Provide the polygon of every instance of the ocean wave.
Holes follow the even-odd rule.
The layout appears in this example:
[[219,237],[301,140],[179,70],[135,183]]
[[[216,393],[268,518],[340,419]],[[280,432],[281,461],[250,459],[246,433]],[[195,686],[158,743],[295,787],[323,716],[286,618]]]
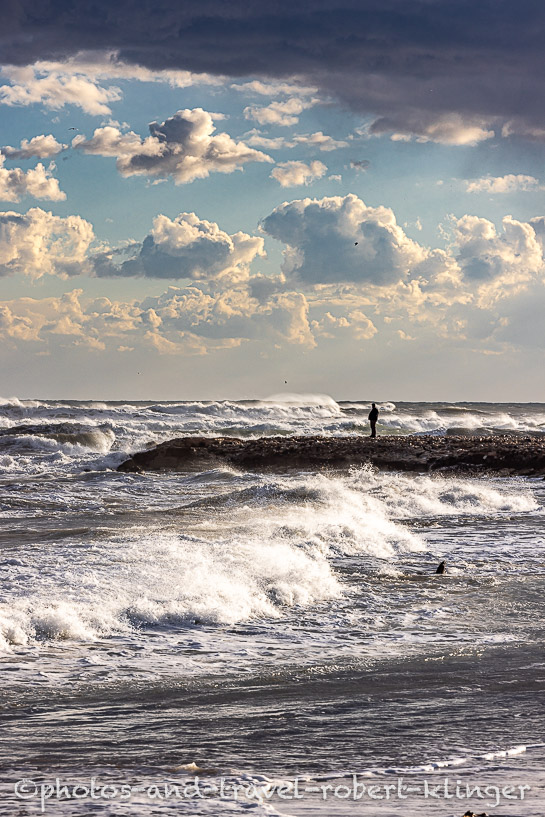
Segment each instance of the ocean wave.
[[283,392],[268,396],[257,402],[258,406],[264,405],[268,406],[273,405],[277,407],[286,407],[284,406],[309,408],[316,407],[321,407],[329,409],[337,414],[340,413],[340,406],[331,396],[324,394],[305,394],[297,393]]
[[[96,541],[83,562],[70,546],[44,553],[30,552],[23,564],[4,565],[14,595],[9,604],[0,605],[0,629],[5,646],[45,640],[77,639],[87,641],[145,626],[178,627],[198,623],[227,624],[262,619],[277,619],[294,606],[304,609],[343,594],[335,566],[336,559],[345,555],[387,560],[399,552],[425,550],[424,538],[391,518],[391,506],[368,490],[374,475],[364,468],[358,477],[355,473],[344,479],[318,475],[284,478],[252,477],[261,480],[258,485],[243,485],[249,477],[230,472],[236,489],[184,507],[198,521],[199,535],[167,530],[140,528],[114,538]],[[203,484],[212,485],[226,475],[209,471]],[[31,590],[26,584],[30,569],[34,576]]]
[[[114,450],[133,452],[180,436],[195,435],[252,438],[263,436],[318,435],[331,436],[368,434],[369,402],[359,401],[336,402],[330,395],[281,393],[259,400],[233,401],[199,401],[124,403],[81,401],[26,401],[15,398],[4,399],[0,404],[0,444],[5,433],[24,422],[29,426],[28,433],[36,437],[56,439],[59,446],[72,443],[74,449],[58,448],[73,458],[75,468],[84,454],[83,449],[99,458]],[[378,404],[380,411],[378,427],[379,434],[398,435],[415,434],[436,435],[459,434],[465,436],[504,433],[544,434],[545,428],[545,406],[463,404],[414,404],[386,401]],[[34,445],[22,444],[21,454],[40,457],[48,447],[35,441]],[[15,452],[19,443],[4,444],[7,453]],[[103,468],[98,458],[95,465],[87,463],[85,467]]]
[[499,513],[526,513],[538,510],[539,504],[529,488],[517,487],[487,480],[447,477],[440,475],[410,475],[379,472],[371,468],[353,469],[348,484],[356,486],[360,490],[368,491],[370,496],[385,504],[389,515],[395,519],[407,519],[459,515],[486,516]]
[[[140,533],[108,541],[99,547],[100,555],[85,566],[76,564],[67,553],[63,584],[59,574],[55,588],[46,580],[37,579],[33,590],[0,607],[0,646],[5,649],[35,641],[73,639],[86,641],[148,625],[171,627],[196,623],[233,624],[242,620],[281,617],[283,607],[303,606],[340,595],[340,586],[324,556],[295,546],[285,539],[271,540],[255,534],[236,539],[210,542],[200,538],[164,532]],[[14,565],[9,567],[11,585],[23,583],[29,568],[28,564],[21,567]]]
[[115,434],[111,428],[74,428],[69,425],[60,424],[56,426],[37,425],[27,426],[17,426],[1,430],[0,438],[0,446],[22,452],[37,451],[35,452],[58,450],[78,455],[82,450],[88,450],[102,454],[109,452],[115,439]]
[[[335,476],[316,474],[310,474],[297,477],[262,477],[263,482],[194,501],[189,507],[207,506],[218,509],[227,505],[230,509],[248,507],[266,509],[275,507],[281,509],[285,520],[289,505],[294,505],[300,520],[310,508],[316,518],[318,526],[339,523],[346,537],[352,524],[350,535],[356,540],[363,529],[367,532],[369,519],[376,523],[378,517],[395,522],[409,519],[460,515],[483,516],[501,513],[529,513],[539,510],[538,502],[529,488],[517,487],[487,480],[447,477],[439,474],[431,476],[380,472],[370,466],[353,467],[348,474]],[[396,537],[408,542],[406,529],[396,529]],[[374,554],[381,556],[384,548],[383,542]],[[393,551],[387,547],[387,556],[393,555]],[[383,529],[382,521],[378,527]]]
[[27,399],[20,400],[18,397],[12,397],[6,398],[0,397],[0,408],[8,409],[12,408],[25,410],[43,407],[44,403],[40,401]]
[[[460,751],[460,754],[402,766],[377,766],[359,769],[357,775],[370,778],[374,777],[393,776],[397,777],[426,775],[440,770],[470,765],[474,768],[479,761],[489,761],[519,756],[525,753],[534,746],[530,744],[526,745],[518,745],[505,749],[500,749],[483,753],[469,747]],[[316,781],[351,778],[354,774],[354,770],[331,772],[311,776]],[[541,748],[544,744],[534,744],[536,748]],[[479,763],[480,768],[485,768]]]

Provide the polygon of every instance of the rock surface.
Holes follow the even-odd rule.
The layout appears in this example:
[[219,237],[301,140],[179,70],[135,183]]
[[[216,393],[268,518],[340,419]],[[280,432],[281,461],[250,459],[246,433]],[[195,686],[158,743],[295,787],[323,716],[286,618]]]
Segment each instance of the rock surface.
[[385,436],[374,439],[356,436],[334,437],[309,436],[293,437],[268,437],[246,440],[229,437],[184,437],[162,443],[148,450],[137,453],[118,467],[118,471],[133,472],[152,470],[188,470],[217,467],[222,464],[256,469],[269,468],[336,468],[369,463],[380,469],[423,472],[441,470],[476,473],[493,472],[501,476],[514,475],[545,476],[545,437],[527,437],[498,435],[482,437]]

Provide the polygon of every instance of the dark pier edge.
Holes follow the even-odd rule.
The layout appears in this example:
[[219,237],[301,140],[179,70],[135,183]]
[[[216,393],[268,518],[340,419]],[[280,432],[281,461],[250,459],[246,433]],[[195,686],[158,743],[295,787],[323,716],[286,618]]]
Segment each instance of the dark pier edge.
[[382,436],[375,439],[359,436],[328,437],[316,436],[284,437],[265,437],[244,440],[228,437],[185,437],[171,440],[137,453],[118,467],[117,471],[128,472],[157,471],[185,471],[197,468],[212,468],[222,464],[251,469],[296,468],[341,468],[345,466],[369,464],[379,469],[419,472],[444,471],[476,474],[483,473],[500,475],[545,476],[545,436],[492,435],[483,437],[457,436]]

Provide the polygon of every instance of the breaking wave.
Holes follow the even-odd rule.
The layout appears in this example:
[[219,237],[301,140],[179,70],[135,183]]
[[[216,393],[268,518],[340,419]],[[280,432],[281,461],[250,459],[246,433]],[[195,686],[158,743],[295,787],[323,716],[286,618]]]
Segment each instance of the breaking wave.
[[[83,562],[78,548],[68,545],[43,552],[32,550],[0,566],[9,579],[11,600],[0,606],[0,643],[4,647],[47,639],[91,640],[148,626],[173,627],[201,624],[231,625],[237,622],[280,619],[292,607],[306,608],[343,595],[343,586],[338,574],[339,558],[363,558],[362,566],[380,560],[395,560],[400,553],[425,551],[427,541],[406,524],[415,516],[486,515],[536,511],[536,500],[531,492],[481,481],[378,473],[363,467],[343,476],[307,475],[253,478],[258,483],[247,486],[248,475],[215,473],[189,477],[207,487],[228,476],[229,489],[186,505],[180,524],[171,522],[168,529],[144,526],[95,543]],[[188,525],[188,519],[196,520],[194,533]],[[27,586],[29,573],[33,576],[32,587]]]

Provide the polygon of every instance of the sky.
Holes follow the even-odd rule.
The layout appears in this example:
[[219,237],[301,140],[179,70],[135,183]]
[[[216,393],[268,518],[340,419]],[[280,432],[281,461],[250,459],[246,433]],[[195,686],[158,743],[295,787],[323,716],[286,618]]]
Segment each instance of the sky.
[[94,0],[7,0],[0,35],[0,390],[2,397],[166,400],[259,398],[280,392],[327,393],[338,399],[545,401],[545,203],[544,8],[532,0],[419,0],[313,0],[309,2],[242,0]]

